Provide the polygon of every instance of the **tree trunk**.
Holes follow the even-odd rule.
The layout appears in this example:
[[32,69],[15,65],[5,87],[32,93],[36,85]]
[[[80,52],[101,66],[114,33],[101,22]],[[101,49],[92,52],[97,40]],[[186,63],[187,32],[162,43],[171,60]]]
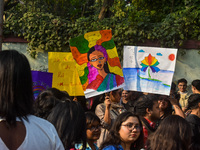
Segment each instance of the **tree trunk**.
[[106,14],[106,12],[107,12],[109,7],[112,6],[113,2],[114,4],[114,0],[104,0],[103,3],[100,13],[98,17],[99,20],[103,20]]
[[4,0],[0,0],[0,51],[2,51],[2,47],[3,37],[3,19],[4,5]]

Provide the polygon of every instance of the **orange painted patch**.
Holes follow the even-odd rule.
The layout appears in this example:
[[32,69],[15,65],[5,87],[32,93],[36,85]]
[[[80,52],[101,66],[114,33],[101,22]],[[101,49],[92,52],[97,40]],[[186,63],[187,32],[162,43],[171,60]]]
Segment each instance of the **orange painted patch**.
[[112,67],[119,66],[117,67],[121,68],[121,66],[120,62],[119,57],[109,58],[108,56],[108,61],[110,66]]
[[83,91],[85,91],[89,83],[89,80],[87,79],[86,83],[82,85],[83,89]]
[[70,46],[71,51],[74,58],[79,65],[81,65],[88,62],[87,57],[87,53],[82,54],[78,51],[77,47],[74,47]]
[[100,33],[102,37],[101,36],[101,40],[100,38],[96,43],[97,45],[101,45],[102,43],[106,41],[110,41],[112,38],[112,34],[111,30],[101,30]]

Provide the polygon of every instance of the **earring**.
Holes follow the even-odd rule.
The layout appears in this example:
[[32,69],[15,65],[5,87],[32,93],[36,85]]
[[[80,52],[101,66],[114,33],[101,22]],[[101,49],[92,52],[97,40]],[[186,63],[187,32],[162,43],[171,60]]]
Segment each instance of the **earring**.
[[93,65],[91,65],[91,67],[92,69]]

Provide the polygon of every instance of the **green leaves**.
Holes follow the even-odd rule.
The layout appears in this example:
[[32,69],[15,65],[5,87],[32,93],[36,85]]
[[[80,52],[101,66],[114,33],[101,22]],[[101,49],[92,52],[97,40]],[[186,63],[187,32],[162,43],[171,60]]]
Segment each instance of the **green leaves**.
[[[69,46],[69,40],[72,38],[77,37],[87,32],[108,29],[112,29],[113,38],[118,51],[119,57],[122,58],[123,46],[126,45],[136,45],[146,40],[156,40],[160,42],[162,47],[176,47],[176,43],[183,45],[184,41],[190,39],[200,40],[200,5],[198,0],[190,1],[192,0],[182,0],[170,1],[166,0],[160,1],[138,0],[132,0],[130,4],[128,4],[123,0],[115,0],[113,5],[109,8],[111,13],[106,16],[102,21],[98,21],[98,15],[103,1],[98,1],[87,0],[83,1],[79,0],[58,0],[60,1],[52,0],[38,0],[34,1],[30,1],[27,5],[22,7],[18,6],[17,12],[15,9],[5,13],[7,17],[4,26],[4,35],[13,34],[17,36],[23,36],[29,43],[28,49],[31,55],[32,56],[37,57],[36,49],[39,49],[47,51],[70,51]],[[82,13],[80,13],[83,9],[86,9]]]

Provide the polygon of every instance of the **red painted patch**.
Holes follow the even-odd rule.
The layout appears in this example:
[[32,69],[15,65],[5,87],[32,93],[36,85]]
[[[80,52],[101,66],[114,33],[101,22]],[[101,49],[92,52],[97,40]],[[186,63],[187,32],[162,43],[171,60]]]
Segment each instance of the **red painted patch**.
[[175,55],[174,54],[170,54],[168,58],[169,58],[169,60],[173,61],[175,59]]
[[151,65],[152,61],[152,55],[150,53],[148,57],[148,61],[149,67]]

